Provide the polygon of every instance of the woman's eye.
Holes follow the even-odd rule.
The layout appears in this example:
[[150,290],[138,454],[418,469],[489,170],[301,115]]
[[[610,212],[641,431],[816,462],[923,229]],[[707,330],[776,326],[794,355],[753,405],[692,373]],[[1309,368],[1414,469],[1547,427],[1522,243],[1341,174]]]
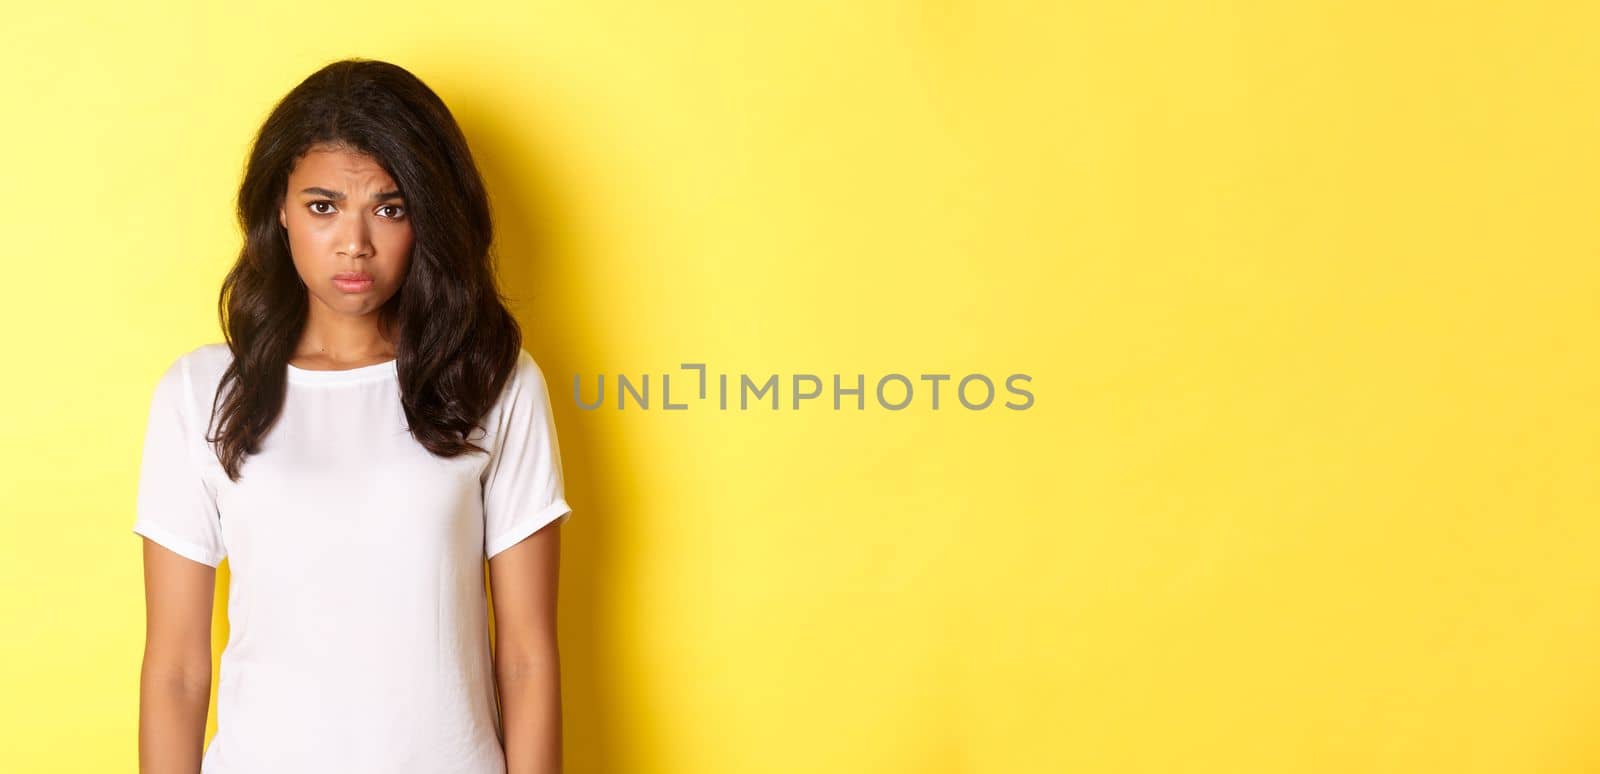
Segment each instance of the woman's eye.
[[393,210],[395,214],[388,216],[394,219],[399,219],[404,216],[404,211],[403,207],[396,205],[387,205],[380,209],[380,211],[387,210]]
[[322,201],[316,201],[308,204],[314,214],[329,214],[326,212],[315,209],[319,206],[332,206],[330,202]]

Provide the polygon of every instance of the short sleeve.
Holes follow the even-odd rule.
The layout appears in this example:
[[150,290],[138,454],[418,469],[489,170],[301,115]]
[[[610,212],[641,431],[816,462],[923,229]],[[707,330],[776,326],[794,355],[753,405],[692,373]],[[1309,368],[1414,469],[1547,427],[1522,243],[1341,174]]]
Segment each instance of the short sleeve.
[[488,448],[492,456],[485,467],[483,485],[485,556],[489,559],[550,524],[565,523],[571,510],[565,498],[563,471],[548,387],[542,370],[524,349],[501,397],[497,412],[492,415],[496,426]]
[[195,424],[195,403],[188,358],[187,354],[173,363],[158,381],[151,402],[140,464],[134,532],[184,557],[215,568],[226,556],[218,510],[212,488],[202,478],[197,452],[204,448],[200,434],[205,432]]

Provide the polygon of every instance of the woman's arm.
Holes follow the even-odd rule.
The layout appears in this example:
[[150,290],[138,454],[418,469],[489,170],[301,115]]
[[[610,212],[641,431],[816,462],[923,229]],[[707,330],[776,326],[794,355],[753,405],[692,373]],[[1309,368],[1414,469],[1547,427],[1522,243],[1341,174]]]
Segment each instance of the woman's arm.
[[198,774],[201,764],[211,684],[211,620],[216,568],[182,557],[146,537],[143,552],[146,607],[146,639],[140,678],[139,740],[139,771],[143,774]]
[[562,770],[562,744],[559,663],[556,633],[556,608],[559,550],[559,526],[545,526],[517,544],[496,554],[488,561],[495,622],[495,665],[505,737],[504,743],[508,774],[559,774]]

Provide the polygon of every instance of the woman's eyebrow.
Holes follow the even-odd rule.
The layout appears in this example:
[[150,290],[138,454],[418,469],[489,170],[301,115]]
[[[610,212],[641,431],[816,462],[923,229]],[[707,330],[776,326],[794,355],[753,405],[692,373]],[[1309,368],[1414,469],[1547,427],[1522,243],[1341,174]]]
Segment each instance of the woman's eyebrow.
[[[347,198],[344,193],[318,187],[309,187],[302,190],[302,194],[318,195],[341,202]],[[403,198],[399,189],[375,194],[371,197],[374,202]]]

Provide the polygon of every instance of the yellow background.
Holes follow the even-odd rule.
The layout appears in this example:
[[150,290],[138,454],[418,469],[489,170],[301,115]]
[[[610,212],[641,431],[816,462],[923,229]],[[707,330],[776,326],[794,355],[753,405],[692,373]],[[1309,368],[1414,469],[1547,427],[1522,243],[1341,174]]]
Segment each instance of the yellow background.
[[[736,773],[1177,772],[1579,772],[1600,770],[1600,373],[1596,367],[1599,14],[1587,3],[585,2],[580,3],[38,4],[10,8],[0,27],[7,118],[1,124],[0,246],[5,268],[0,634],[0,767],[9,772],[134,772],[143,611],[138,537],[131,533],[139,449],[154,380],[181,351],[219,338],[214,295],[239,246],[232,203],[250,137],[277,98],[326,61],[356,55],[400,62],[438,90],[462,123],[492,190],[505,275],[532,352],[552,380],[574,518],[564,528],[561,630],[568,771]],[[578,410],[570,396],[573,375],[658,374],[694,360],[724,374],[1031,373],[1034,408],[968,412],[943,393],[940,411],[832,410]]]

